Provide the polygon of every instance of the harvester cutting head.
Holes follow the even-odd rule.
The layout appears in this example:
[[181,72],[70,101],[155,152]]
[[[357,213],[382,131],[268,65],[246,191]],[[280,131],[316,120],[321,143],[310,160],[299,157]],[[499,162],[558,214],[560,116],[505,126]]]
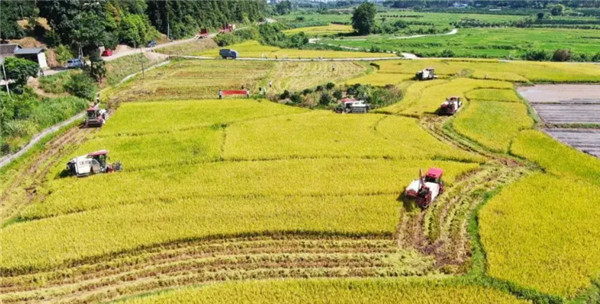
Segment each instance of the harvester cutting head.
[[419,172],[419,179],[415,180],[409,184],[405,191],[405,197],[411,199],[415,199],[417,205],[424,209],[428,208],[431,203],[444,191],[444,184],[442,180],[443,170],[436,168],[430,168],[424,177],[421,170]]
[[106,161],[110,159],[108,156],[108,150],[100,150],[81,156],[77,157],[69,161],[66,169],[70,174],[75,175],[80,177],[94,174],[103,173],[108,173],[122,170],[122,166],[120,162],[116,162],[111,164]]

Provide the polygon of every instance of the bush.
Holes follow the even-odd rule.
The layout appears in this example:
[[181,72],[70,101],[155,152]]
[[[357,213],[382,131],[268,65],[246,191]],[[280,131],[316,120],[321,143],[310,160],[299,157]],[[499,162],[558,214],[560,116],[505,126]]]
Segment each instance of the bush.
[[328,105],[332,102],[332,96],[327,93],[323,93],[325,94],[322,94],[319,100],[319,104],[327,106]]
[[65,90],[75,96],[89,100],[92,100],[95,96],[97,87],[93,79],[86,74],[83,73],[72,76],[68,82],[64,84]]
[[552,58],[553,61],[557,61],[562,62],[571,60],[572,54],[570,49],[558,49],[560,50],[556,50]]
[[300,103],[302,102],[302,98],[300,94],[296,93],[292,95],[291,94],[290,100],[294,103]]
[[335,84],[331,82],[330,82],[326,84],[326,89],[329,90],[333,89],[335,86]]
[[343,98],[343,94],[341,90],[336,90],[335,92],[334,90],[333,97],[339,100]]
[[455,54],[452,50],[448,49],[445,50],[440,53],[441,58],[442,57],[454,57],[455,55]]
[[543,50],[529,50],[523,55],[523,59],[527,60],[540,61],[548,60],[549,58],[549,56],[547,52]]
[[314,91],[311,89],[304,89],[302,92],[303,95],[306,95],[311,93]]
[[291,94],[288,90],[286,90],[280,95],[280,99],[286,99],[290,98]]
[[600,62],[600,52],[596,53],[591,59],[591,61],[598,62]]

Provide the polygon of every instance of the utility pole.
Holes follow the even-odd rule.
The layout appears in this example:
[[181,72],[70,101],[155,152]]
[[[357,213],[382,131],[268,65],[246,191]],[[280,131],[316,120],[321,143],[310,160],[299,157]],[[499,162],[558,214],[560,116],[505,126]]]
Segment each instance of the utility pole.
[[170,29],[170,25],[168,22],[167,28],[168,26],[167,33],[167,37],[169,41],[171,40]]
[[8,83],[9,81],[6,74],[4,62],[2,62],[2,66],[3,74],[4,75],[3,79],[5,79],[5,84],[7,92],[10,98],[10,92]]
[[143,58],[144,58],[143,50],[141,48],[140,51],[140,61],[141,65],[142,77],[143,81],[145,79],[144,62]]

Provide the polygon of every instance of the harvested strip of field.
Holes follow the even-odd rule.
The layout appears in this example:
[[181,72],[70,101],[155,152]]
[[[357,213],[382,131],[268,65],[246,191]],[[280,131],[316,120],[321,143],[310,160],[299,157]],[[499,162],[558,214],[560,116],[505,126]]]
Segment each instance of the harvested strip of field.
[[530,303],[529,301],[519,300],[512,296],[490,288],[452,283],[436,282],[417,280],[374,279],[370,280],[320,280],[298,281],[274,281],[220,284],[203,288],[187,289],[125,301],[126,304],[179,303],[257,303],[288,304],[313,303],[317,304],[326,303],[407,303],[414,304],[437,303],[441,304],[494,303],[500,304],[511,303]]
[[0,219],[3,225],[5,220],[11,218],[34,201],[43,188],[46,176],[55,167],[61,164],[61,160],[75,149],[77,145],[84,141],[87,136],[91,133],[95,133],[94,129],[81,129],[77,127],[73,127],[62,134],[58,135],[47,143],[46,142],[44,150],[34,155],[26,162],[15,165],[11,164],[9,168],[3,171],[0,178],[0,182],[2,185],[0,192]]
[[373,236],[365,236],[358,238],[331,235],[325,236],[289,234],[180,242],[102,257],[69,265],[64,265],[47,272],[37,272],[0,277],[3,293],[0,297],[3,303],[24,303],[42,300],[54,303],[82,303],[111,300],[124,295],[133,295],[166,288],[235,280],[282,278],[427,275],[435,273],[431,258],[425,258],[411,251],[399,250],[392,239]]
[[600,158],[600,130],[596,129],[570,129],[557,128],[553,129],[545,129],[544,131],[550,135],[558,140],[567,144],[581,151],[595,156]]
[[[270,92],[283,92],[284,90],[295,91],[299,91],[304,89],[311,88],[331,82],[336,83],[363,73],[366,71],[366,67],[360,63],[354,62],[337,62],[333,63],[327,62],[278,62],[272,72],[272,73],[260,84]],[[268,87],[268,82],[273,80],[272,88]]]
[[397,192],[392,194],[303,197],[299,196],[274,196],[262,197],[249,195],[245,197],[177,198],[154,202],[148,201],[132,204],[116,206],[61,216],[14,224],[4,228],[0,239],[3,245],[2,272],[22,272],[31,269],[46,269],[66,263],[96,256],[110,254],[125,250],[133,250],[140,247],[188,239],[216,236],[259,234],[279,231],[286,232],[304,231],[319,234],[374,235],[391,236],[398,221]]
[[517,136],[520,130],[532,128],[534,121],[527,114],[527,108],[524,104],[516,103],[489,101],[476,101],[472,100],[469,104],[462,112],[458,114],[452,124],[453,128],[459,133],[470,139],[475,141],[492,150],[504,153],[507,150],[512,139]]
[[258,91],[256,86],[270,71],[274,67],[272,62],[233,61],[223,65],[223,61],[212,60],[176,60],[163,67],[146,72],[140,79],[127,83],[104,94],[114,103],[119,103],[125,101],[181,100],[207,98],[218,98],[218,90],[238,90],[243,86],[254,93]]
[[255,159],[266,158],[323,156],[336,157],[344,156],[365,157],[381,157],[401,159],[447,159],[465,161],[482,161],[480,157],[440,142],[426,132],[420,129],[416,120],[404,117],[388,117],[381,115],[341,115],[330,112],[320,111],[291,116],[284,116],[239,123],[227,128],[227,138],[224,157],[228,159]]

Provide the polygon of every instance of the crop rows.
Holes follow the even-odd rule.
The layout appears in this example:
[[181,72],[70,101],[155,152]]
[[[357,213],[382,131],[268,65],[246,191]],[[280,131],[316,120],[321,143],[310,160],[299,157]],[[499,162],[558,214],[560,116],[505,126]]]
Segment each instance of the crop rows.
[[446,280],[429,281],[416,279],[359,279],[331,280],[320,279],[316,280],[298,280],[228,283],[209,286],[202,288],[186,289],[140,298],[135,298],[124,302],[128,304],[143,304],[166,303],[174,304],[185,303],[255,303],[259,304],[274,303],[292,304],[311,303],[319,304],[332,303],[386,303],[415,304],[435,303],[446,304],[495,303],[502,304],[515,303],[532,303],[525,300],[521,300],[488,287],[471,286]]
[[393,240],[379,237],[350,238],[341,236],[319,237],[308,235],[274,235],[266,236],[184,242],[175,243],[103,257],[87,262],[61,266],[50,271],[0,277],[3,294],[1,299],[3,303],[24,303],[32,301],[46,301],[56,303],[85,303],[110,300],[125,294],[129,295],[163,288],[221,281],[276,278],[391,276],[424,275],[434,273],[431,259],[425,259],[414,253],[398,249]]
[[[260,85],[269,92],[277,93],[286,90],[293,92],[311,88],[331,82],[337,83],[365,72],[366,70],[365,66],[355,62],[338,62],[334,63],[326,62],[288,62],[278,62],[272,71]],[[272,79],[272,89],[268,84]]]

